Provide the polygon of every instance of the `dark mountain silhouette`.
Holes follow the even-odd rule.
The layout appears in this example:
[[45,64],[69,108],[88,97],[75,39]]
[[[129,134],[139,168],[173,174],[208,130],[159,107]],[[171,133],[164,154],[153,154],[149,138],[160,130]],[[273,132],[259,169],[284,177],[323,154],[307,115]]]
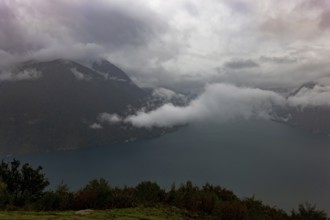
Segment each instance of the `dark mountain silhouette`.
[[19,65],[8,74],[10,77],[0,79],[0,152],[7,153],[72,149],[120,142],[135,139],[149,137],[160,134],[160,129],[147,130],[134,128],[126,124],[106,124],[91,126],[96,121],[99,114],[104,112],[121,115],[128,114],[128,110],[141,108],[149,96],[147,92],[135,85],[124,72],[106,60],[94,63],[90,68],[69,60],[55,60],[46,62],[36,62],[30,61]]

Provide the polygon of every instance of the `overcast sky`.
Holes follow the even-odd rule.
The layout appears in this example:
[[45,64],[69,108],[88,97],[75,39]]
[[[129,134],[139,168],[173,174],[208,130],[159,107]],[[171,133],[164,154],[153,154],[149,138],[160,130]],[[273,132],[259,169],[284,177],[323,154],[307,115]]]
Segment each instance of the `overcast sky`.
[[63,58],[76,59],[92,59],[100,56],[105,57],[128,72],[142,86],[160,86],[172,89],[187,90],[193,88],[203,88],[206,83],[227,82],[232,84],[263,88],[271,88],[296,86],[309,81],[321,80],[329,75],[330,21],[330,0],[221,0],[95,0],[0,0],[0,64],[4,65],[18,60]]
[[[178,107],[168,104],[148,114],[142,111],[124,120],[139,126],[151,126],[178,120],[173,116],[182,114],[187,116],[180,119],[182,124],[200,118],[231,118],[227,115],[247,118],[251,116],[266,117],[270,105],[282,103],[297,106],[308,106],[329,105],[330,83],[330,0],[324,0],[150,0],[0,0],[0,67],[29,59],[46,60],[61,58],[81,61],[92,60],[103,57],[125,70],[140,86],[153,87],[163,87],[181,92],[196,91],[197,98],[184,107]],[[327,85],[303,90],[289,100],[285,100],[283,94],[268,91],[277,89],[294,88],[311,81]],[[2,80],[25,79],[6,74]],[[158,121],[165,113],[170,116],[163,122]],[[237,113],[232,109],[243,109]]]

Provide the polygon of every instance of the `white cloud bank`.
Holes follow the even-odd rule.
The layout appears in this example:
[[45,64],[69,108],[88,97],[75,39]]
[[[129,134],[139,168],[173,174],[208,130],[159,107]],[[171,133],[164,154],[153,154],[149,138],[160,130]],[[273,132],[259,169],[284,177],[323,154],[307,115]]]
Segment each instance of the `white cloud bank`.
[[274,92],[258,89],[242,87],[238,87],[226,84],[214,84],[206,86],[204,93],[184,107],[175,106],[172,104],[166,104],[157,109],[150,112],[139,112],[134,115],[128,116],[124,121],[132,124],[137,127],[168,127],[176,125],[180,125],[193,122],[209,120],[214,121],[224,121],[239,118],[247,119],[252,118],[268,118],[272,105],[282,105],[286,102],[284,98]]
[[6,71],[0,72],[0,82],[5,81],[12,81],[29,80],[34,80],[39,78],[43,75],[42,74],[41,72],[36,70],[37,69],[25,69],[25,70],[15,73],[16,72]]
[[158,88],[154,89],[154,90],[152,94],[153,97],[166,99],[167,100],[171,100],[175,95],[176,97],[176,93],[174,91],[163,88]]
[[[216,83],[207,85],[203,93],[195,99],[185,106],[176,106],[171,103],[167,103],[156,109],[151,111],[147,111],[143,109],[134,114],[125,117],[121,117],[115,114],[103,113],[99,115],[98,120],[101,123],[126,123],[138,127],[152,128],[153,127],[169,127],[199,122],[223,122],[238,119],[270,119],[273,115],[273,110],[274,106],[283,107],[295,107],[302,108],[307,107],[330,106],[330,86],[316,85],[311,88],[307,87],[303,87],[294,95],[287,98],[273,91],[246,87],[240,87],[229,84]],[[175,93],[164,90],[159,90],[171,98]]]
[[272,110],[271,107],[275,105],[285,105],[286,99],[274,92],[265,90],[243,87],[237,87],[233,85],[225,84],[212,84],[206,86],[204,93],[191,102],[186,106],[175,106],[170,103],[165,104],[157,109],[149,112],[146,112],[142,110],[133,115],[129,115],[125,119],[115,114],[103,113],[99,115],[98,120],[101,123],[110,123],[110,124],[122,122],[131,124],[136,127],[144,127],[148,128],[153,127],[168,127],[202,121],[220,121],[218,122],[240,118],[244,119],[257,118],[269,118]]

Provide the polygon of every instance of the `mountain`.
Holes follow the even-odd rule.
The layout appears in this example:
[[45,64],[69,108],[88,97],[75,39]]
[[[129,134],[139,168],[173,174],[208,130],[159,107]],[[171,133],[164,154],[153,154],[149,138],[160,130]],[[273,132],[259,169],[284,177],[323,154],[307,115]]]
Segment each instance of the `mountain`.
[[30,61],[18,65],[10,70],[1,70],[0,75],[0,152],[4,153],[61,150],[72,149],[116,143],[129,140],[155,136],[163,132],[159,129],[148,130],[135,128],[126,124],[98,123],[99,114],[104,112],[123,116],[133,110],[141,108],[149,97],[149,93],[135,85],[125,73],[116,66],[105,60],[93,63],[90,67],[68,60],[58,60],[43,62]]
[[[300,127],[311,131],[317,133],[329,135],[330,133],[330,107],[326,105],[309,105],[295,106],[289,105],[284,108],[280,108],[276,109],[277,116],[276,120],[282,121],[290,125]],[[317,87],[322,87],[324,86],[314,82],[309,82],[304,84],[298,88],[293,90],[288,96],[287,99],[293,98],[306,91],[310,91]]]

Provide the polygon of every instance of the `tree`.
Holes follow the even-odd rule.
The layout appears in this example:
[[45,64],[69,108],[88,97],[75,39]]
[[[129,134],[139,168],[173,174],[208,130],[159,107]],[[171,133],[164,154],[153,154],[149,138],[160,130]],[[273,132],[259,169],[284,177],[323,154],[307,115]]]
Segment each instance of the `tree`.
[[178,207],[193,211],[198,211],[199,199],[199,191],[200,191],[198,187],[194,185],[193,184],[191,181],[187,181],[185,184],[181,184],[177,191],[177,198],[176,196],[177,205]]
[[9,164],[2,161],[0,165],[0,181],[6,185],[6,189],[8,193],[12,199],[11,204],[17,206],[22,206],[29,202],[33,202],[40,198],[45,188],[50,184],[43,173],[41,173],[42,167],[40,166],[34,169],[26,162],[21,168],[20,164],[21,164],[19,160],[13,159],[13,161]]
[[102,209],[110,207],[111,203],[112,195],[112,190],[109,184],[105,179],[101,178],[99,179],[95,179],[91,181],[82,189],[78,192],[75,199],[76,203],[76,208],[91,208]]
[[41,199],[38,200],[35,207],[38,210],[62,210],[69,210],[73,208],[74,208],[74,193],[70,192],[68,187],[66,184],[62,183],[58,185],[55,191],[49,191],[45,193],[44,194]]
[[291,218],[295,220],[307,220],[311,219],[316,220],[328,220],[327,215],[324,211],[318,210],[316,209],[315,205],[311,205],[310,203],[306,203],[304,204],[300,204],[298,208],[298,212],[297,213],[294,209],[291,214]]
[[6,184],[4,182],[0,181],[0,207],[2,208],[8,203],[9,199],[9,197]]
[[164,201],[165,197],[165,191],[161,189],[159,185],[157,183],[148,181],[145,181],[140,183],[136,186],[136,190],[135,194],[138,200],[144,204],[149,206]]

